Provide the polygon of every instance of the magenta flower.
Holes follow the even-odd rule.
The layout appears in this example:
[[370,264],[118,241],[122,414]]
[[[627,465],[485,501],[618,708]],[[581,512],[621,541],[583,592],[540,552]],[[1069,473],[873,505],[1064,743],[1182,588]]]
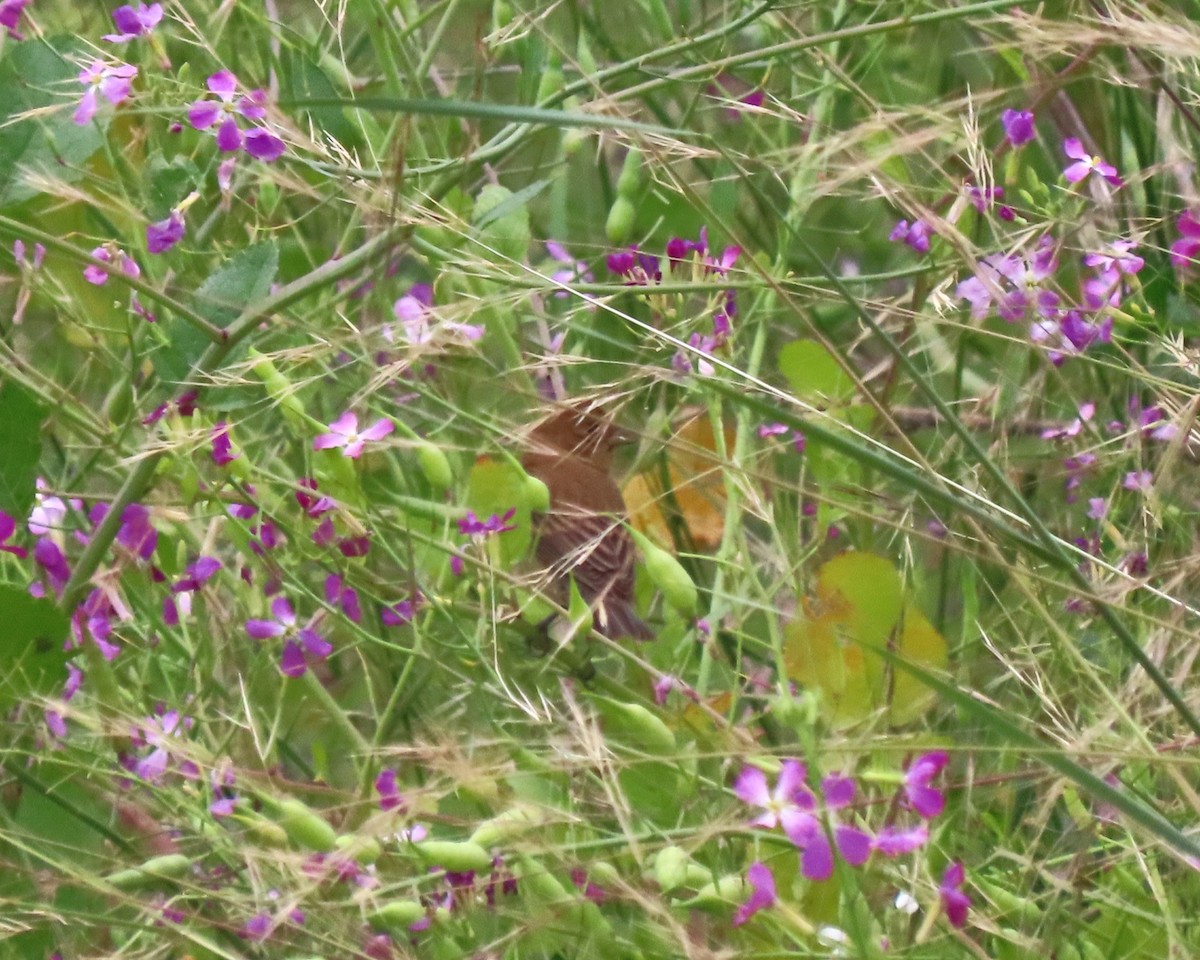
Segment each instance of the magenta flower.
[[238,97],[236,76],[228,70],[223,70],[210,76],[207,81],[208,90],[215,95],[216,100],[203,98],[194,102],[188,112],[188,120],[196,130],[205,130],[217,124],[216,143],[221,152],[232,152],[244,148],[249,155],[265,162],[275,161],[286,149],[284,142],[263,127],[255,126],[244,135],[237,119],[239,115],[249,121],[261,121],[266,115],[265,104],[266,94],[260,88]]
[[5,512],[0,510],[0,552],[10,553],[21,559],[27,558],[27,550],[21,546],[7,544],[16,532],[17,520]]
[[751,888],[751,893],[748,899],[738,907],[732,921],[733,926],[739,926],[747,922],[754,914],[775,904],[777,897],[774,878],[769,868],[762,862],[756,861],[748,867],[746,879]]
[[502,515],[493,513],[485,520],[480,520],[474,511],[468,510],[465,517],[458,521],[460,532],[465,535],[473,537],[485,537],[489,535],[503,533],[517,529],[516,524],[508,523],[515,515],[517,509],[511,508]]
[[276,597],[270,609],[274,619],[251,619],[246,622],[245,627],[249,636],[258,640],[285,638],[280,662],[281,670],[288,677],[300,677],[307,671],[306,655],[318,660],[324,660],[332,651],[332,645],[319,636],[311,627],[298,628],[296,616],[290,603],[285,597]]
[[379,796],[379,805],[382,810],[387,811],[402,808],[405,801],[398,788],[397,773],[394,769],[389,768],[382,771],[375,780],[375,788]]
[[157,2],[149,5],[139,2],[136,9],[129,5],[122,6],[113,11],[112,18],[119,33],[104,35],[103,39],[115,43],[125,43],[139,36],[148,35],[164,16],[161,4]]
[[172,594],[197,591],[222,568],[221,562],[214,557],[206,556],[200,556],[197,560],[188,566],[184,575],[171,588]]
[[422,601],[422,595],[418,592],[413,598],[399,601],[390,605],[386,605],[380,609],[380,620],[386,626],[402,626],[412,621],[419,609]]
[[942,792],[930,786],[931,781],[942,771],[949,761],[948,753],[942,751],[934,751],[918,757],[906,770],[903,790],[909,805],[925,820],[931,819],[941,814],[946,804]]
[[1099,157],[1088,154],[1078,138],[1067,138],[1063,143],[1063,149],[1067,157],[1076,161],[1064,170],[1064,178],[1071,184],[1082,182],[1093,170],[1112,185],[1118,187],[1122,186],[1123,182],[1117,172],[1116,168]]
[[344,457],[355,459],[361,455],[366,443],[380,440],[394,431],[394,424],[386,418],[381,418],[360,433],[358,429],[358,419],[355,413],[348,410],[329,425],[331,431],[318,435],[313,442],[313,450],[321,450],[342,447]]
[[340,574],[332,573],[327,576],[324,587],[326,601],[332,605],[340,606],[344,614],[350,621],[357,623],[361,622],[362,616],[358,592],[353,588],[345,584]]
[[240,454],[234,453],[227,423],[223,420],[217,422],[212,429],[211,436],[211,455],[215,464],[219,466],[225,466],[239,458]]
[[1014,147],[1020,147],[1033,140],[1035,135],[1034,118],[1032,111],[1020,111],[1010,108],[1003,111],[1001,118],[1001,123],[1004,129],[1006,140]]
[[146,232],[147,249],[150,254],[160,254],[166,252],[183,238],[185,231],[185,224],[181,212],[177,210],[172,210],[167,218],[147,225]]
[[1170,251],[1170,260],[1172,265],[1178,272],[1194,266],[1200,258],[1200,221],[1189,211],[1184,211],[1177,220],[1177,227],[1181,234],[1180,238],[1171,244]]
[[929,252],[931,244],[929,227],[923,220],[916,220],[910,225],[907,220],[902,219],[895,225],[888,239],[893,242],[901,241],[920,254],[925,254]]
[[872,841],[872,848],[887,857],[897,857],[916,851],[928,842],[928,826],[923,822],[909,828],[903,828],[889,825],[880,830]]
[[[768,789],[765,773],[753,767],[744,767],[734,785],[734,793],[748,805],[760,807],[764,811],[749,822],[754,825],[772,828],[778,825],[802,853],[801,871],[810,880],[826,880],[833,874],[833,855],[822,820],[816,815],[816,799],[805,785],[806,770],[803,764],[793,760],[782,762],[779,778],[773,791]],[[871,839],[865,832],[842,824],[834,824],[834,836],[838,851],[846,862],[855,867],[863,864],[870,857]],[[852,779],[830,775],[822,781],[825,811],[833,811],[853,802],[855,788]]]
[[138,71],[137,67],[120,61],[109,63],[99,60],[94,60],[78,74],[78,80],[86,88],[74,114],[74,122],[79,125],[85,125],[91,121],[99,106],[99,97],[102,96],[114,105],[121,103],[129,96],[133,79],[137,76]]
[[23,40],[24,36],[16,29],[24,9],[31,0],[3,0],[0,4],[0,27],[5,28],[9,37],[18,41]]
[[942,905],[950,923],[957,928],[964,927],[971,902],[970,897],[961,890],[965,880],[965,871],[961,862],[956,861],[945,869],[939,890]]
[[[123,251],[110,244],[95,247],[91,252],[91,257],[106,263],[115,263],[121,272],[127,276],[135,279],[140,276],[140,269],[135,261]],[[92,285],[103,286],[109,281],[110,273],[97,265],[90,265],[83,269],[83,277]]]

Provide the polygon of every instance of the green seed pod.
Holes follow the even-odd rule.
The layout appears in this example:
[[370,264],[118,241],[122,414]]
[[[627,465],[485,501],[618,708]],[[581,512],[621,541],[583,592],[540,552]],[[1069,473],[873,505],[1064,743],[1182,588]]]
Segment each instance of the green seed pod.
[[372,928],[386,932],[392,932],[403,935],[407,932],[410,926],[426,916],[426,909],[421,903],[411,900],[398,900],[389,902],[366,915],[367,922]]
[[536,103],[543,104],[562,91],[565,85],[565,79],[563,74],[561,57],[551,56],[541,74],[536,95]]
[[279,405],[286,419],[297,425],[304,424],[308,419],[305,409],[295,394],[294,387],[275,366],[271,358],[251,347],[247,353],[253,361],[252,370],[262,381],[270,398]]
[[453,471],[448,458],[440,447],[428,441],[419,441],[416,447],[417,459],[423,474],[436,493],[443,494],[453,487],[454,478]]
[[547,485],[539,479],[526,473],[521,494],[524,502],[533,513],[544,513],[549,510],[550,502],[550,495]]
[[519,890],[529,903],[545,906],[555,906],[575,901],[577,897],[569,892],[558,879],[540,863],[525,855],[519,855],[515,863]]
[[492,856],[488,850],[473,841],[462,842],[426,840],[414,844],[414,850],[424,863],[455,872],[465,872],[470,871],[481,872],[490,870],[492,865]]
[[1042,911],[1033,901],[1015,894],[1001,885],[991,883],[978,876],[972,876],[971,884],[982,892],[997,909],[997,916],[1019,919],[1023,924],[1036,924],[1041,921]]
[[642,165],[643,155],[637,148],[631,148],[625,156],[621,173],[617,181],[616,190],[617,196],[631,200],[636,199],[642,185]]
[[254,842],[266,847],[275,848],[285,848],[288,844],[288,833],[278,824],[254,813],[236,814],[236,819],[244,826],[249,836]]
[[621,882],[621,875],[615,866],[607,861],[592,861],[587,868],[588,879],[600,885],[607,887],[615,887]]
[[605,722],[605,732],[618,741],[643,750],[649,754],[674,758],[679,754],[674,732],[656,714],[639,704],[629,704],[597,696],[595,703]]
[[185,875],[193,864],[192,858],[179,854],[169,854],[150,859],[138,866],[119,871],[110,875],[106,879],[109,884],[118,889],[126,891],[138,890],[179,879]]
[[330,852],[336,848],[337,834],[326,820],[302,802],[294,798],[287,798],[278,803],[279,814],[278,821],[290,840],[298,846],[318,852]]
[[469,838],[470,842],[487,849],[506,843],[544,824],[546,819],[541,809],[529,804],[518,804],[480,824]]
[[647,573],[654,584],[663,594],[668,603],[679,613],[690,618],[696,614],[699,604],[698,592],[688,573],[674,556],[659,547],[639,532],[629,528],[642,553]]
[[336,849],[348,855],[357,863],[365,866],[376,862],[382,853],[381,845],[375,838],[351,835],[339,835],[336,840]]
[[748,896],[750,891],[743,877],[736,875],[729,875],[707,884],[698,890],[696,896],[682,903],[684,907],[699,909],[717,909],[744,902]]
[[636,208],[633,202],[626,196],[618,195],[609,211],[605,227],[607,239],[614,245],[624,245],[629,239],[632,233],[636,218]]
[[687,868],[690,858],[686,851],[675,845],[665,847],[659,851],[654,861],[654,877],[659,887],[663,892],[668,893],[686,885],[687,881]]

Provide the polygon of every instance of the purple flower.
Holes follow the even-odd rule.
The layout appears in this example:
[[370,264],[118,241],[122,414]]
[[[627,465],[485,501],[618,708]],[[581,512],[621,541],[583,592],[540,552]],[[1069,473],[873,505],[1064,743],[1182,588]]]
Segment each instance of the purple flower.
[[637,244],[607,256],[606,265],[610,272],[623,276],[629,285],[645,285],[652,282],[661,282],[662,277],[658,258],[652,255],[638,252]]
[[[136,280],[140,275],[140,269],[135,261],[120,249],[109,244],[96,247],[91,252],[92,257],[105,263],[115,263],[123,274]],[[103,286],[108,282],[111,273],[96,265],[89,265],[83,269],[83,277],[92,285]]]
[[930,786],[931,781],[942,771],[949,761],[948,753],[942,751],[934,751],[918,757],[906,770],[903,790],[909,805],[925,820],[931,819],[941,814],[946,804],[942,792]]
[[1078,138],[1067,138],[1063,143],[1063,149],[1067,157],[1076,161],[1064,170],[1064,178],[1071,184],[1082,182],[1093,170],[1114,186],[1119,187],[1124,184],[1115,168],[1098,156],[1089,155]]
[[229,435],[229,429],[227,423],[223,420],[217,422],[212,429],[211,438],[211,453],[214,463],[219,466],[225,466],[239,458],[240,454],[234,453]]
[[160,254],[166,252],[183,238],[185,231],[185,223],[180,211],[172,210],[166,219],[147,225],[146,232],[147,249],[150,254]]
[[414,598],[402,600],[384,607],[380,611],[380,618],[382,623],[387,626],[402,626],[412,621],[420,605],[421,597],[419,592]]
[[[440,330],[469,343],[480,340],[486,331],[483,326],[442,319],[435,324],[436,316],[431,308],[431,295],[426,295],[427,285],[413,285],[409,293],[396,300],[392,311],[403,327],[405,340],[414,346],[432,342]],[[390,342],[392,337],[390,328],[385,328],[384,333]]]
[[287,677],[301,677],[307,670],[306,654],[321,661],[332,652],[332,645],[323,639],[310,627],[297,628],[297,618],[290,603],[285,597],[276,597],[270,609],[274,619],[251,619],[246,622],[245,627],[249,636],[258,640],[285,638],[281,658],[281,670]]
[[387,811],[402,808],[405,801],[398,789],[397,778],[397,772],[390,768],[380,772],[375,781],[375,788],[380,797],[379,805],[382,810]]
[[318,435],[313,442],[313,450],[321,450],[342,447],[344,457],[355,459],[362,454],[366,442],[381,440],[394,430],[394,424],[386,418],[381,418],[360,433],[358,431],[358,418],[354,412],[348,410],[330,424],[330,432]]
[[358,593],[355,589],[346,585],[339,574],[334,573],[327,576],[324,586],[325,596],[328,603],[339,605],[347,618],[355,623],[361,622],[361,608]]
[[1020,147],[1033,140],[1035,133],[1033,112],[1029,111],[1020,111],[1010,108],[1003,111],[1001,118],[1001,123],[1005,131],[1005,137],[1013,147]]
[[[816,799],[805,785],[806,770],[803,764],[793,760],[783,761],[775,790],[769,791],[765,775],[755,767],[744,767],[735,783],[734,792],[743,801],[764,811],[749,822],[772,829],[777,824],[802,853],[801,870],[806,878],[817,881],[828,879],[833,873],[833,855],[823,823],[816,813]],[[855,867],[863,864],[870,857],[871,839],[865,832],[842,824],[834,824],[834,836],[838,851],[846,862]],[[853,801],[855,790],[853,781],[846,777],[828,776],[821,783],[826,812],[846,806]]]
[[163,10],[160,2],[148,5],[139,2],[136,9],[129,5],[122,6],[113,11],[112,18],[119,33],[104,35],[103,39],[116,43],[123,43],[142,35],[147,35],[162,20]]
[[79,125],[87,125],[96,113],[100,95],[116,106],[129,97],[133,79],[137,76],[138,70],[136,66],[117,61],[109,63],[99,60],[94,60],[78,74],[78,80],[86,88],[74,114],[74,122]]
[[515,515],[517,509],[511,508],[501,516],[495,513],[491,514],[487,520],[480,520],[474,511],[468,510],[465,517],[458,522],[461,534],[473,537],[485,537],[489,535],[502,533],[517,529],[517,525],[508,523]]
[[950,923],[957,928],[964,927],[971,901],[969,896],[962,892],[961,888],[965,880],[965,871],[961,862],[956,861],[945,869],[939,890],[942,906]]
[[27,558],[28,551],[22,547],[8,544],[7,541],[13,537],[16,531],[17,520],[5,512],[0,510],[0,552],[10,553],[21,559]]
[[188,111],[188,120],[196,130],[205,130],[217,124],[216,143],[221,152],[232,152],[244,148],[246,152],[257,159],[270,163],[282,155],[286,148],[284,142],[264,128],[256,126],[244,134],[236,118],[238,115],[250,121],[260,121],[266,116],[264,91],[258,88],[238,97],[236,76],[228,70],[223,70],[210,76],[207,81],[208,90],[215,95],[216,100],[204,98],[196,101]]
[[[157,546],[158,534],[151,522],[149,510],[140,504],[134,503],[127,506],[122,513],[121,522],[116,538],[119,543],[141,560],[149,560]],[[106,504],[99,504],[89,515],[96,517],[92,522],[99,523],[108,508]]]
[[1153,483],[1153,472],[1146,470],[1142,471],[1135,471],[1126,473],[1122,485],[1124,489],[1132,491],[1138,491],[1144,493],[1150,493]]
[[183,577],[178,580],[171,588],[172,594],[197,591],[222,568],[221,562],[214,557],[201,556],[187,568]]
[[893,242],[901,241],[920,254],[925,254],[929,252],[931,246],[929,226],[922,220],[916,220],[910,225],[907,220],[901,219],[896,225],[889,236],[889,240]]
[[1189,211],[1185,211],[1177,218],[1177,227],[1181,234],[1180,238],[1171,244],[1170,251],[1170,260],[1173,267],[1180,271],[1193,267],[1200,258],[1200,221]]
[[746,878],[751,890],[749,898],[739,906],[732,921],[734,927],[745,923],[758,911],[773,906],[777,899],[774,877],[769,868],[762,862],[756,861],[748,868]]
[[1008,322],[1014,322],[1027,316],[1032,309],[1037,316],[1052,317],[1060,299],[1057,294],[1043,287],[1057,269],[1058,263],[1054,256],[1054,241],[1048,234],[1040,239],[1032,257],[1026,258],[1014,253],[1001,256],[986,257],[977,262],[975,275],[961,282],[956,289],[955,295],[970,302],[972,319],[984,319],[994,307],[999,317]]
[[928,826],[923,822],[909,828],[901,828],[889,825],[880,830],[872,842],[872,848],[887,857],[898,857],[919,850],[928,840]]
[[9,37],[15,40],[24,40],[23,35],[16,29],[23,11],[31,0],[3,0],[0,4],[0,27],[4,27]]

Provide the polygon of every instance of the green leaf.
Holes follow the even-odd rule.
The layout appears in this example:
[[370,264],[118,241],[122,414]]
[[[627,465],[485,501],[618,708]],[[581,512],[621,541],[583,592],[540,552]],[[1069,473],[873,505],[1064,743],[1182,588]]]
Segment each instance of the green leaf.
[[15,517],[25,517],[34,502],[36,479],[41,450],[41,424],[45,417],[45,411],[34,396],[18,383],[11,380],[0,386],[0,450],[3,454],[0,458],[0,509]]
[[812,340],[803,339],[791,342],[783,347],[779,357],[779,367],[793,392],[803,399],[812,402],[834,402],[848,400],[855,393],[855,384],[837,361],[822,344]]
[[[195,293],[195,310],[218,327],[225,328],[237,318],[248,306],[267,295],[278,271],[279,249],[273,242],[265,242],[245,248],[209,276]],[[172,317],[162,325],[169,343],[154,355],[155,371],[165,381],[178,384],[183,382],[210,342],[204,333],[182,318]]]
[[71,655],[63,649],[69,627],[69,619],[51,601],[31,596],[23,589],[12,586],[0,586],[0,621],[5,625],[0,635],[0,708],[5,709],[15,701],[34,695],[48,695],[60,689],[66,678],[65,664]]
[[[78,66],[66,58],[79,43],[75,39],[58,37],[42,42],[8,44],[0,64],[0,131],[0,208],[17,204],[42,192],[30,180],[43,176],[62,182],[73,182],[85,175],[83,164],[102,146],[111,111],[106,102],[93,121],[85,125],[77,125],[73,119],[73,105],[63,97],[63,90],[73,95],[81,91],[76,78]],[[17,116],[34,111],[35,115],[16,120]]]
[[151,222],[165,219],[173,208],[203,179],[196,166],[188,157],[176,157],[168,161],[159,152],[149,160],[143,175],[148,185],[147,197],[148,201],[147,214]]

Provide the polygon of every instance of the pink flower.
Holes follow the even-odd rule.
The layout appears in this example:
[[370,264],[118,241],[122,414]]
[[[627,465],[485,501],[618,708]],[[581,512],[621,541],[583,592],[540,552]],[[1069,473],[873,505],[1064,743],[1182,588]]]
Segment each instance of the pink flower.
[[349,458],[356,459],[361,455],[367,442],[380,440],[394,431],[394,424],[386,418],[381,418],[360,433],[358,429],[358,419],[355,413],[348,410],[330,424],[330,432],[318,435],[313,442],[313,450],[331,449],[339,447],[343,448],[343,455]]
[[236,116],[252,121],[259,121],[266,117],[264,90],[258,89],[237,97],[237,77],[228,70],[223,70],[210,76],[207,81],[207,88],[217,99],[201,99],[195,102],[188,111],[188,120],[196,130],[205,130],[217,124],[216,143],[221,152],[232,152],[244,148],[246,152],[257,159],[270,162],[281,156],[286,149],[284,142],[264,128],[256,126],[243,135]]
[[0,5],[0,26],[6,30],[9,37],[15,40],[24,40],[23,35],[16,29],[24,9],[31,0],[1,0]]
[[[111,244],[95,247],[91,252],[91,257],[106,263],[116,263],[122,273],[129,277],[136,279],[140,276],[140,269],[135,261],[123,251]],[[97,265],[90,265],[83,269],[83,277],[92,285],[103,286],[109,281],[110,273]]]
[[934,751],[918,757],[906,770],[903,790],[910,806],[924,819],[931,819],[941,814],[944,808],[945,800],[942,792],[930,786],[931,781],[942,771],[949,761],[948,753],[941,751]]
[[137,67],[121,62],[106,63],[100,60],[94,60],[78,74],[79,81],[86,88],[74,114],[74,122],[79,125],[86,125],[91,121],[97,110],[100,95],[115,105],[127,99],[130,93],[132,82],[138,72]]
[[1118,174],[1116,168],[1099,157],[1090,155],[1085,150],[1080,140],[1076,138],[1067,138],[1063,143],[1063,149],[1067,157],[1077,161],[1064,169],[1064,177],[1071,184],[1083,181],[1093,170],[1114,186],[1119,187],[1123,185],[1123,181]]
[[880,830],[872,842],[872,848],[887,857],[898,857],[915,851],[923,846],[928,840],[928,826],[924,823],[920,823],[910,828],[902,828],[894,826],[887,826]]
[[319,636],[311,627],[298,628],[296,615],[289,601],[283,597],[276,597],[270,609],[274,619],[250,619],[245,624],[247,635],[258,640],[284,638],[284,642],[280,666],[283,673],[289,677],[300,677],[307,671],[306,655],[319,659],[325,659],[332,651],[332,645]]
[[942,905],[949,921],[956,928],[964,927],[971,901],[969,896],[962,892],[961,888],[965,880],[965,872],[961,862],[956,861],[945,869],[939,890]]
[[[751,824],[771,828],[779,825],[785,834],[802,853],[801,870],[806,878],[819,881],[827,879],[833,874],[834,860],[823,822],[816,814],[816,799],[805,785],[806,770],[803,764],[793,760],[783,761],[775,789],[769,790],[764,772],[752,767],[744,767],[734,785],[734,793],[748,805],[760,807],[764,811],[751,820]],[[871,843],[870,836],[857,828],[835,823],[833,832],[838,851],[848,864],[859,867],[870,857]],[[851,779],[834,775],[821,781],[826,813],[842,808],[853,801],[855,788]]]
[[1184,211],[1177,220],[1177,227],[1181,234],[1180,238],[1171,244],[1170,251],[1170,260],[1172,265],[1178,272],[1194,266],[1200,258],[1200,221],[1189,211]]
[[745,924],[756,912],[774,905],[777,899],[774,877],[770,870],[764,863],[755,861],[748,869],[746,878],[752,890],[748,900],[739,906],[732,921],[734,927]]

